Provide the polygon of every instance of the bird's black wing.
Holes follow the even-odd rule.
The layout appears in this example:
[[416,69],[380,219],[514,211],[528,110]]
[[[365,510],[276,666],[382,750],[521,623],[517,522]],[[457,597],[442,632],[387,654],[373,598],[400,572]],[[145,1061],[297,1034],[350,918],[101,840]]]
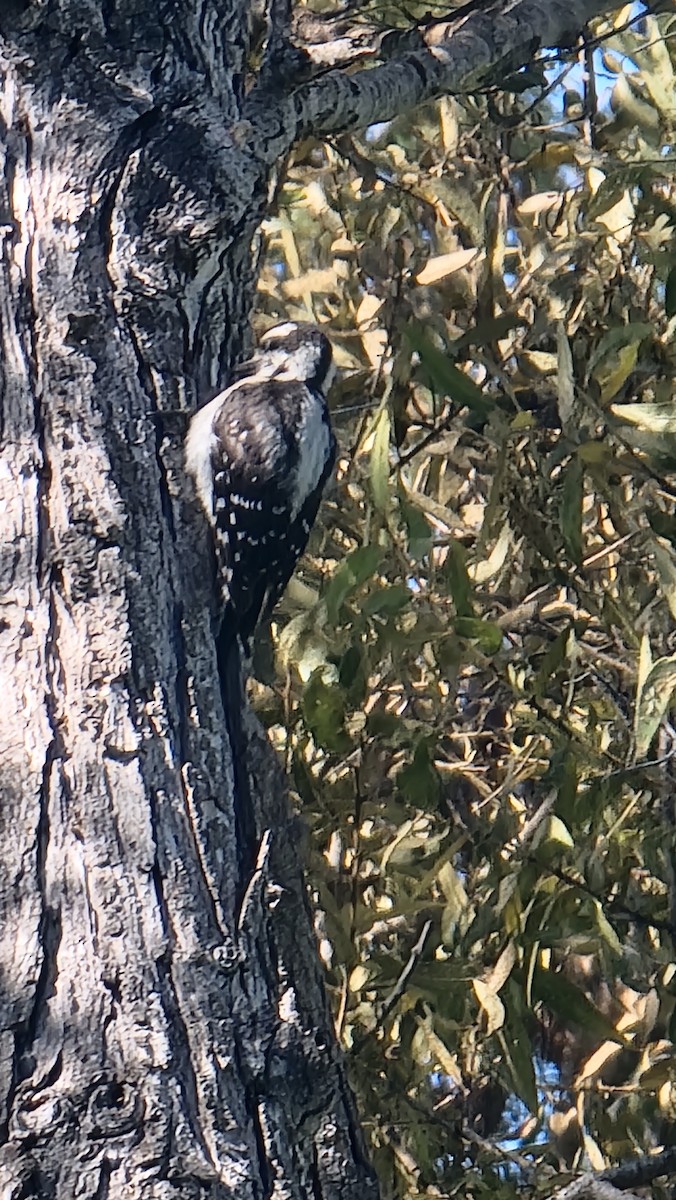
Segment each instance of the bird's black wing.
[[335,461],[335,443],[332,438],[329,458],[316,488],[308,496],[294,520],[289,523],[287,541],[289,551],[284,564],[279,564],[280,569],[275,586],[269,589],[261,616],[269,617],[286,588],[299,560],[305,551],[319,508],[326,483],[333,469]]
[[245,640],[251,636],[265,606],[268,590],[277,588],[281,579],[288,579],[290,509],[289,484],[295,464],[296,450],[293,438],[289,436],[278,402],[279,398],[274,384],[264,382],[238,388],[225,401],[214,424],[215,445],[212,456],[214,465],[213,512],[216,537],[216,550],[225,606],[224,617]]

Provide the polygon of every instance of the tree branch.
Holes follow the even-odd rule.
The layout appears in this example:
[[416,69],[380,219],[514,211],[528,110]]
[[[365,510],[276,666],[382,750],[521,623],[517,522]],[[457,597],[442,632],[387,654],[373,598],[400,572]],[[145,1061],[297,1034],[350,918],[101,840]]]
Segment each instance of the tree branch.
[[248,123],[263,161],[270,165],[286,154],[295,142],[309,135],[322,136],[361,129],[372,123],[386,121],[440,95],[478,87],[491,70],[508,61],[510,72],[530,61],[537,48],[571,44],[590,20],[616,7],[614,0],[521,0],[496,0],[485,8],[460,18],[428,25],[421,31],[425,47],[400,55],[396,60],[355,74],[333,71],[285,96],[273,95],[266,89],[254,88],[245,104],[241,117]]
[[642,1156],[636,1159],[606,1170],[600,1173],[600,1178],[618,1189],[640,1188],[645,1187],[656,1178],[673,1174],[676,1170],[676,1147],[671,1147],[658,1154]]

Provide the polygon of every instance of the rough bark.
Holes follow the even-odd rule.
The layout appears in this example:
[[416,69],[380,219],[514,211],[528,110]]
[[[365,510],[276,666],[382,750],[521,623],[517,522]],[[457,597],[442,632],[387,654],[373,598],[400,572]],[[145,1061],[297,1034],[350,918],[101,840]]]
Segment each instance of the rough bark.
[[279,103],[271,106],[259,92],[253,91],[242,110],[252,141],[270,164],[275,161],[300,138],[310,135],[322,136],[359,129],[413,110],[417,105],[441,95],[471,91],[491,76],[498,82],[501,72],[511,73],[531,60],[538,49],[573,44],[589,20],[618,7],[614,0],[488,0],[485,4],[477,0],[475,11],[457,20],[437,21],[419,29],[420,46],[376,68],[354,74],[334,71],[281,97]]
[[6,1197],[139,1196],[365,1196],[371,1189],[340,1061],[335,1051],[280,772],[253,723],[249,729],[261,868],[250,880],[239,876],[230,768],[211,631],[211,566],[203,523],[184,486],[181,462],[186,412],[224,377],[248,321],[254,278],[252,245],[266,197],[267,172],[246,146],[218,132],[241,113],[246,6],[177,3],[163,28],[164,6],[63,2],[2,16],[2,281],[0,286],[2,362],[2,598],[0,654],[8,692],[0,737],[3,836],[0,1192]]
[[[0,734],[0,815],[2,820],[0,1054],[0,1189],[5,1197],[226,1197],[350,1198],[375,1196],[324,999],[283,781],[264,737],[248,723],[259,869],[241,879],[229,753],[215,666],[210,559],[203,521],[187,494],[181,465],[186,413],[222,381],[245,339],[255,277],[255,237],[269,187],[268,171],[302,132],[347,128],[384,118],[448,87],[453,60],[426,49],[356,78],[332,75],[286,96],[243,95],[248,33],[243,1],[6,0],[0,11],[0,237],[0,439],[0,660],[7,694]],[[554,41],[554,15],[576,9],[575,0],[549,0],[545,42]]]

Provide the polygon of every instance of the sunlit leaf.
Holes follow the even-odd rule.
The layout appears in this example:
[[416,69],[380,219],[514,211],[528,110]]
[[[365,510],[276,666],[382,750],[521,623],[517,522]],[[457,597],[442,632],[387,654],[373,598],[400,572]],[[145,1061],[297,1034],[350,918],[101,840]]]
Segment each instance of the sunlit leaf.
[[676,688],[676,655],[659,659],[654,662],[638,695],[635,720],[636,755],[639,759],[645,755],[656,732],[671,703],[672,697]]
[[[606,175],[596,168],[589,168],[588,175],[592,196],[587,206],[587,217],[588,221],[599,220],[623,200],[628,191],[636,185],[644,171],[645,167],[627,166]],[[620,76],[613,91],[613,101],[621,105],[625,100],[630,106],[633,101],[624,76]],[[641,105],[642,109],[647,109],[648,105]]]
[[464,885],[458,873],[450,863],[445,862],[438,873],[438,881],[443,893],[446,902],[441,917],[441,934],[442,942],[447,945],[452,945],[457,925],[461,918],[468,908],[468,899]]
[[472,982],[475,993],[486,1018],[486,1035],[488,1036],[503,1026],[505,1018],[505,1008],[498,995],[481,979],[474,979]]
[[620,325],[613,325],[599,338],[589,358],[587,368],[590,374],[605,360],[614,361],[619,351],[626,347],[639,344],[654,335],[654,326],[646,322],[627,322]]
[[603,1041],[583,1064],[575,1081],[576,1086],[580,1086],[584,1081],[593,1078],[601,1073],[606,1064],[622,1052],[622,1047],[615,1041]]
[[533,846],[547,858],[558,857],[565,850],[573,849],[574,842],[566,825],[557,815],[550,814],[541,825],[533,840]]
[[438,282],[454,272],[464,268],[474,261],[481,252],[477,248],[457,250],[451,253],[433,257],[428,260],[424,267],[415,277],[415,282],[420,285],[428,285]]
[[468,575],[474,584],[484,583],[495,576],[502,568],[513,545],[513,535],[509,523],[504,522],[494,546],[487,558],[472,565],[468,569]]
[[534,193],[518,204],[517,212],[522,216],[533,216],[556,209],[561,208],[563,201],[563,196],[561,192],[556,190],[551,190],[543,192]]
[[427,1045],[428,1051],[442,1071],[452,1080],[457,1087],[462,1087],[464,1083],[462,1073],[458,1064],[457,1056],[452,1054],[431,1026],[426,1029]]
[[352,992],[359,992],[364,988],[370,977],[370,973],[367,967],[361,963],[354,967],[349,976],[348,985]]
[[545,143],[536,150],[529,160],[530,164],[536,169],[556,168],[566,164],[575,164],[575,144],[567,141],[551,141]]
[[517,951],[515,942],[511,938],[499,956],[497,961],[486,979],[486,983],[495,993],[499,993],[511,974],[517,960]]
[[589,1161],[592,1171],[603,1171],[608,1165],[607,1161],[600,1149],[597,1142],[588,1132],[584,1131],[583,1136],[584,1148],[585,1154]]
[[371,492],[375,508],[384,514],[389,506],[391,492],[389,478],[389,454],[391,434],[391,425],[389,409],[385,406],[378,414],[375,421],[373,433],[373,442],[370,454],[370,476]]
[[[618,393],[633,371],[637,362],[639,346],[639,342],[633,342],[618,349],[616,355],[610,356],[594,370],[593,377],[599,386],[601,403],[605,405]],[[613,406],[613,412],[621,406]]]
[[671,401],[664,403],[648,403],[642,404],[632,403],[612,405],[610,410],[620,421],[651,433],[664,434],[671,434],[676,433],[676,403]]

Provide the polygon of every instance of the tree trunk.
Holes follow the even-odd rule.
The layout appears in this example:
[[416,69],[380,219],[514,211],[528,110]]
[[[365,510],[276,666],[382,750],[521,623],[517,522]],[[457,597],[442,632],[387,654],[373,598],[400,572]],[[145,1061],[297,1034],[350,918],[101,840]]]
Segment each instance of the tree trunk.
[[253,245],[269,185],[262,158],[250,152],[241,113],[248,7],[240,0],[167,4],[101,0],[5,1],[0,16],[2,175],[0,179],[2,408],[0,661],[8,699],[0,734],[0,778],[4,868],[0,890],[2,935],[0,1188],[4,1197],[326,1197],[375,1196],[327,1011],[283,783],[266,738],[247,719],[258,869],[245,875],[236,803],[212,636],[212,569],[206,528],[183,477],[182,446],[189,410],[222,382],[244,341],[254,287]]

